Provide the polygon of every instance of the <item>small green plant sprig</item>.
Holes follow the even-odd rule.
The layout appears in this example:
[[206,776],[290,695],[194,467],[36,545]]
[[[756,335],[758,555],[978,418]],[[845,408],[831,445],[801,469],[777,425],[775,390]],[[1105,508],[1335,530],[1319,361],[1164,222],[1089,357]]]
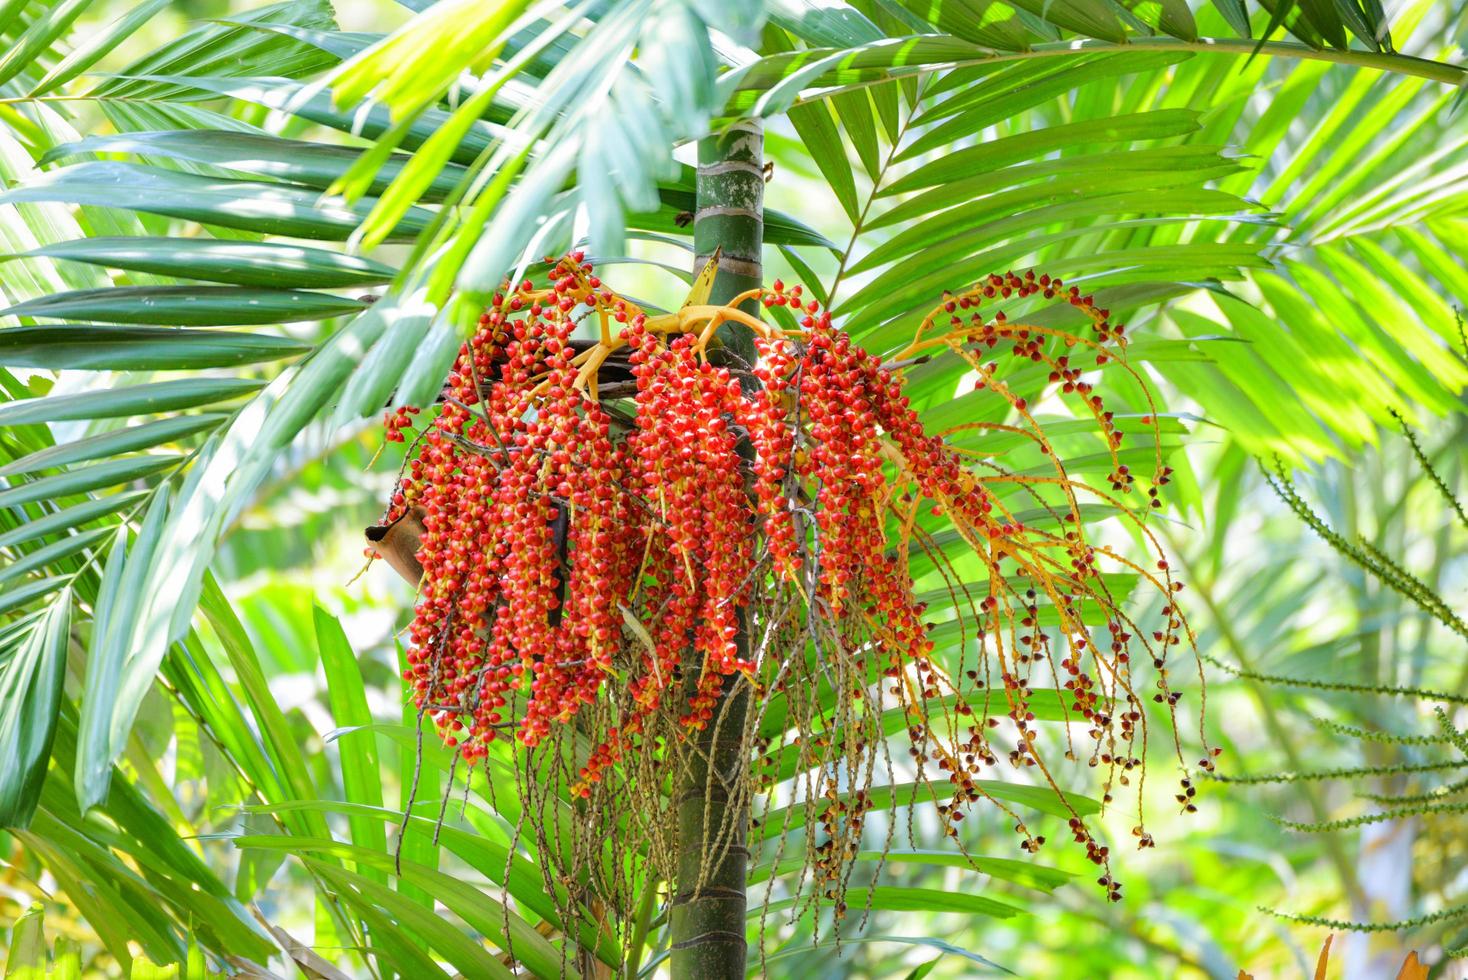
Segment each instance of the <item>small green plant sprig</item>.
[[[1282,462],[1276,456],[1274,473],[1265,472],[1265,478],[1271,488],[1302,521],[1310,527],[1338,553],[1410,601],[1454,632],[1468,641],[1468,626],[1436,592],[1401,566],[1397,561],[1359,535],[1354,542],[1347,539],[1329,526],[1309,505],[1297,491]],[[1422,455],[1423,464],[1436,483],[1441,479]],[[1456,500],[1443,483],[1443,489],[1456,506]]]
[[[1397,746],[1410,750],[1451,745],[1462,757],[1305,771],[1290,771],[1232,776],[1214,772],[1206,778],[1233,784],[1293,783],[1334,780],[1351,781],[1443,771],[1468,766],[1468,735],[1454,725],[1447,706],[1468,705],[1468,694],[1420,687],[1284,676],[1237,667],[1204,655],[1209,662],[1238,677],[1272,685],[1320,691],[1405,698],[1432,704],[1439,730],[1433,733],[1382,731],[1317,717],[1311,720],[1319,728],[1366,743]],[[1273,468],[1263,467],[1267,483],[1293,513],[1338,553],[1459,636],[1468,639],[1468,625],[1437,592],[1364,537],[1347,538],[1325,523],[1300,494],[1278,457]],[[1394,821],[1468,814],[1468,779],[1458,779],[1424,791],[1396,794],[1358,792],[1356,796],[1376,806],[1376,811],[1338,819],[1307,822],[1275,817],[1276,823],[1295,832],[1321,834],[1336,833]],[[1335,930],[1368,933],[1399,933],[1447,923],[1451,932],[1468,916],[1468,903],[1458,903],[1411,918],[1387,922],[1360,921],[1294,913],[1261,906],[1260,910],[1287,921]],[[1400,413],[1389,408],[1419,466],[1461,526],[1468,528],[1468,513]],[[1468,956],[1468,946],[1460,942],[1455,946],[1443,943],[1446,958]],[[1460,313],[1456,322],[1467,354],[1468,336]]]

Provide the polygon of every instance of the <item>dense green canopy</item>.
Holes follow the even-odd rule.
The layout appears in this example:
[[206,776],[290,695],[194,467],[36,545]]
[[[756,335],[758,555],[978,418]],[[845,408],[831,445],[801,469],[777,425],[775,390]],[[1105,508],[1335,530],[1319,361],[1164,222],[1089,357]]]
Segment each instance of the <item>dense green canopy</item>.
[[[351,975],[553,976],[593,960],[656,971],[668,955],[658,887],[612,839],[603,846],[642,886],[641,907],[564,920],[541,877],[567,858],[514,834],[530,795],[505,757],[467,776],[403,697],[399,643],[413,592],[378,568],[357,581],[362,527],[377,521],[401,461],[372,422],[397,405],[428,405],[500,278],[578,245],[651,310],[676,309],[693,279],[694,141],[751,117],[765,127],[764,270],[805,287],[869,351],[900,351],[943,290],[1012,268],[1063,274],[1128,323],[1130,359],[1158,389],[1162,409],[1149,420],[1139,392],[1115,383],[1122,431],[1156,430],[1177,476],[1154,527],[1189,587],[1181,596],[1210,669],[1208,737],[1227,747],[1221,781],[1199,785],[1200,818],[1162,822],[1156,850],[1133,854],[1127,813],[1104,818],[1129,886],[1125,903],[1108,906],[1070,853],[1017,854],[1003,815],[968,825],[959,861],[922,796],[892,789],[891,837],[875,824],[846,900],[872,914],[811,945],[819,909],[779,905],[792,872],[774,834],[752,854],[751,894],[770,884],[770,912],[750,906],[751,968],[779,976],[968,976],[1001,966],[1031,976],[1231,976],[1240,968],[1302,972],[1330,928],[1370,924],[1396,937],[1389,950],[1345,943],[1357,977],[1463,945],[1464,674],[1468,339],[1459,310],[1468,300],[1468,158],[1462,4],[1365,0],[809,0],[663,0],[203,3],[0,2],[0,790],[0,926],[11,926],[11,970],[49,955],[142,977],[144,961]],[[931,432],[1006,415],[957,360],[916,366],[906,392]],[[1109,468],[1094,434],[1041,402],[1071,471],[1100,479]],[[998,792],[1059,840],[1066,814],[1018,774]],[[1032,446],[998,440],[983,451],[1020,470],[1045,462]],[[944,600],[943,570],[914,555],[918,589],[933,607]],[[939,624],[932,636],[956,656],[963,635]],[[1035,309],[1032,323],[1060,323],[1063,309]],[[1169,813],[1172,778],[1149,790]]]

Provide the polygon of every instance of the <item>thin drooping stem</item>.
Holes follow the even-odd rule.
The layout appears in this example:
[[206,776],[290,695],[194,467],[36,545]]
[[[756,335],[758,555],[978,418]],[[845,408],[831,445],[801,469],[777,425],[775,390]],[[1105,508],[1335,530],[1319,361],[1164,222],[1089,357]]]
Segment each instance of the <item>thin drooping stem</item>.
[[[670,911],[671,970],[674,980],[732,980],[745,976],[747,945],[745,936],[746,910],[748,801],[735,789],[747,783],[745,770],[749,763],[742,739],[750,701],[748,684],[740,674],[729,679],[708,727],[694,736],[685,767],[677,779],[678,859]],[[694,232],[696,273],[717,251],[719,259],[710,302],[719,305],[760,284],[764,179],[761,124],[749,120],[700,142]],[[724,354],[734,362],[754,363],[754,336],[748,327],[728,322],[717,333]],[[685,688],[691,692],[697,685],[702,665],[690,656],[683,664]],[[748,619],[737,640],[743,657],[748,652]],[[749,313],[758,313],[757,300],[746,304]]]

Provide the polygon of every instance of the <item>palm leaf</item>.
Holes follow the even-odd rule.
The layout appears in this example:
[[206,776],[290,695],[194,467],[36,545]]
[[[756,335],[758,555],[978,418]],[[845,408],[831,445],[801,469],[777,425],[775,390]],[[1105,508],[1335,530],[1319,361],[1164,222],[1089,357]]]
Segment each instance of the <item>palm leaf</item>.
[[23,828],[30,823],[40,797],[40,788],[45,776],[61,702],[68,642],[71,591],[64,589],[51,598],[43,613],[19,621],[0,632],[0,730],[7,748],[7,763],[0,778],[0,825]]
[[[76,765],[65,764],[35,848],[122,961],[133,935],[158,962],[188,956],[184,881],[212,881],[195,867],[155,889],[88,835],[87,805],[111,812],[129,785],[111,773],[159,676],[262,804],[279,808],[281,847],[331,840],[313,776],[243,634],[205,574],[217,542],[313,420],[355,421],[395,401],[432,399],[483,294],[518,264],[571,242],[579,213],[597,251],[621,254],[626,230],[684,237],[678,218],[694,204],[688,171],[672,162],[671,148],[738,114],[789,115],[805,151],[791,161],[820,173],[846,224],[769,214],[765,238],[804,279],[817,275],[863,343],[878,349],[905,340],[910,312],[960,280],[1010,265],[1043,264],[1079,281],[1151,334],[1133,356],[1259,450],[1321,456],[1365,440],[1395,390],[1441,411],[1465,383],[1439,293],[1463,293],[1463,141],[1443,115],[1462,66],[1400,54],[1427,5],[1409,6],[1389,26],[1376,4],[1255,5],[1233,0],[1193,12],[1183,3],[1040,2],[699,4],[643,0],[622,5],[424,5],[403,29],[382,37],[337,31],[324,2],[282,4],[196,27],[120,70],[88,76],[160,7],[146,2],[94,38],[69,46],[74,3],[34,19],[22,3],[0,5],[0,36],[32,57],[0,60],[11,93],[30,93],[0,130],[0,287],[20,325],[0,328],[0,360],[14,368],[223,372],[159,382],[97,377],[96,388],[38,397],[7,380],[0,545],[10,551],[4,642],[28,643],[63,612],[91,645]],[[351,734],[338,747],[351,768],[351,845],[323,844],[313,868],[330,921],[345,944],[383,935],[397,915],[420,916],[424,876],[385,893],[380,802],[367,783],[371,742]],[[0,663],[13,690],[0,704],[39,732],[67,712],[39,672],[13,673]],[[913,400],[936,425],[974,409],[938,368],[914,376]],[[221,896],[202,939],[212,950],[262,949]],[[82,138],[51,104],[57,92],[90,99],[118,132]],[[346,727],[367,722],[343,649],[332,647],[333,707]],[[44,423],[139,418],[143,425],[53,445]],[[149,449],[220,424],[222,430],[186,457],[109,455]],[[407,855],[430,871],[441,856],[422,817],[413,815]],[[415,944],[383,939],[392,970],[438,969]],[[391,262],[342,252],[345,242],[412,244]],[[423,919],[458,967],[494,968]],[[15,773],[17,823],[47,752]],[[388,294],[370,307],[334,291],[385,285]],[[1302,366],[1301,349],[1338,355],[1331,373]],[[290,117],[288,138],[262,129],[265,108]],[[996,783],[995,795],[1030,807],[1029,787]],[[212,625],[208,642],[190,629],[200,595]],[[156,415],[222,405],[230,417]],[[1187,294],[1190,309],[1157,316],[1157,305]],[[1304,135],[1290,123],[1306,112],[1323,122]],[[1394,320],[1389,332],[1362,311],[1385,308]],[[1267,86],[1276,104],[1261,111],[1251,96]],[[933,895],[884,897],[930,908]],[[234,679],[226,682],[210,658],[228,659]],[[717,31],[749,46],[731,53]],[[63,472],[21,480],[49,463]]]

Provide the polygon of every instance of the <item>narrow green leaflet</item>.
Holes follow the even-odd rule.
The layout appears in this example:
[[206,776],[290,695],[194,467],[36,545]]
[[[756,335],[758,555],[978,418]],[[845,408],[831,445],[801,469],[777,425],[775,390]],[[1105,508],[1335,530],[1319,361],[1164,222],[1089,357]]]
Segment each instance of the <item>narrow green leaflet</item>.
[[[140,586],[124,593],[129,629],[123,643],[128,659],[107,702],[107,718],[95,717],[86,729],[78,762],[78,791],[84,807],[96,804],[105,794],[107,772],[121,750],[136,713],[170,644],[187,634],[219,533],[233,520],[274,466],[278,453],[330,402],[383,331],[386,322],[371,309],[337,333],[296,371],[285,373],[237,414],[229,428],[206,444],[165,520],[149,511],[145,556],[128,558],[130,570],[148,564]],[[294,753],[298,747],[282,738],[281,751]]]
[[48,972],[43,905],[36,903],[16,920],[12,928],[11,941],[6,962],[6,980],[45,980]]
[[27,367],[54,370],[185,370],[243,365],[289,358],[311,350],[310,344],[270,335],[182,328],[102,326],[88,325],[23,327],[0,330],[0,362],[12,367]]
[[850,5],[838,2],[816,2],[812,0],[774,0],[768,4],[770,20],[813,46],[848,47],[877,40],[883,37],[883,31],[864,14]]
[[[322,199],[318,191],[283,184],[219,179],[119,162],[85,162],[44,174],[0,194],[0,203],[55,202],[114,208],[124,201],[134,210],[270,235],[340,241],[347,239],[368,212],[370,198],[352,205]],[[410,240],[429,226],[431,213],[415,208],[407,213],[392,234],[392,240]]]
[[367,306],[362,300],[317,292],[222,286],[140,286],[71,291],[34,299],[0,310],[0,316],[43,318],[107,323],[179,326],[221,326],[271,324],[324,319],[358,312]]
[[[914,864],[933,867],[955,867],[968,869],[1049,893],[1073,880],[1076,874],[1055,868],[1014,859],[966,855],[957,851],[921,850],[905,850],[881,851],[859,851],[854,859],[887,864]],[[800,871],[805,866],[802,856],[784,859],[777,865],[760,865],[750,871],[750,883],[756,883],[772,877]]]
[[34,65],[38,57],[47,51],[55,40],[68,31],[74,22],[91,5],[87,0],[63,0],[47,10],[45,16],[37,17],[26,31],[0,59],[0,86],[9,83],[24,71]]
[[197,414],[157,420],[50,447],[27,455],[1,468],[0,476],[6,477],[118,455],[181,440],[191,435],[215,428],[229,417],[223,414]]
[[950,242],[968,242],[970,251],[1014,237],[1014,231],[1064,220],[1071,224],[1104,214],[1176,212],[1208,214],[1237,212],[1247,208],[1248,203],[1231,195],[1202,188],[1167,186],[1175,182],[1185,185],[1196,182],[1191,174],[1182,174],[1155,181],[1159,186],[1148,188],[1146,179],[1120,178],[1107,181],[1103,174],[1077,181],[1049,182],[992,195],[925,219],[882,243],[851,267],[855,270],[867,270],[928,248],[941,247]]
[[1117,0],[1127,10],[1139,17],[1150,27],[1183,40],[1194,41],[1199,36],[1194,16],[1186,0]]
[[[952,695],[927,701],[928,710],[935,723],[940,723],[944,713],[964,702],[980,717],[994,716],[1002,717],[1012,710],[1004,693],[990,690],[982,699]],[[1071,707],[1074,699],[1055,689],[1033,689],[1027,707],[1038,721],[1072,722],[1081,716]],[[772,747],[769,757],[777,762],[772,775],[778,780],[787,779],[813,764],[816,760],[805,758],[798,741],[779,743]],[[760,721],[761,735],[783,735],[788,715],[787,699],[778,696],[772,700],[768,714]],[[882,711],[879,721],[882,731],[889,737],[907,729],[913,714],[901,706]],[[941,647],[954,639],[959,632],[956,622],[951,621],[930,627],[929,637]],[[837,695],[829,685],[823,684],[818,699],[823,709],[831,709]],[[844,735],[837,733],[832,736],[834,745],[839,746],[846,740]],[[870,669],[869,674],[874,682],[880,670]]]
[[1252,37],[1249,15],[1245,5],[1245,0],[1213,0],[1213,4],[1220,12],[1235,32],[1245,38]]
[[[383,337],[366,355],[347,383],[338,403],[334,418],[339,425],[353,419],[374,417],[392,400],[397,389],[400,404],[405,393],[416,386],[408,376],[415,364],[432,321],[432,308],[420,302],[401,301],[391,293],[374,306],[374,315],[383,317],[388,324]],[[450,344],[457,336],[449,334]]]
[[[867,908],[898,911],[951,912],[1000,918],[1009,918],[1026,912],[1022,906],[976,894],[927,888],[888,886],[851,887],[846,890],[844,900],[849,908],[858,909]],[[748,912],[749,916],[759,916],[764,912],[773,913],[796,906],[807,899],[784,899],[770,903],[762,909],[759,905],[752,905]],[[821,904],[831,904],[823,899]]]
[[55,596],[44,614],[37,619],[14,654],[0,663],[0,828],[27,827],[35,811],[50,755],[61,700],[69,635],[72,593],[69,586]]
[[446,971],[426,950],[404,937],[402,925],[398,918],[383,912],[363,898],[343,882],[337,882],[333,885],[339,889],[343,900],[351,904],[357,914],[377,938],[381,951],[377,956],[402,976],[433,980],[437,978],[449,978],[456,975]]
[[[367,705],[363,682],[356,656],[340,623],[319,606],[313,606],[313,618],[318,648],[328,687],[328,701],[337,727],[370,726],[374,721]],[[340,756],[342,784],[349,803],[373,807],[382,807],[381,775],[375,735],[368,732],[357,737],[337,740],[336,745]],[[382,822],[367,815],[350,814],[348,819],[353,843],[364,850],[385,855],[387,848],[386,832]],[[379,871],[363,871],[376,880],[385,880]]]
[[41,78],[31,90],[30,95],[39,96],[51,92],[85,72],[133,34],[151,19],[158,11],[167,6],[169,0],[145,0],[101,31],[88,38],[65,56]]
[[482,945],[430,908],[424,908],[399,893],[360,875],[311,859],[307,859],[314,869],[329,880],[347,885],[355,891],[346,893],[355,904],[364,900],[379,907],[399,925],[425,940],[465,976],[512,980],[515,975]]
[[853,222],[858,220],[860,212],[854,177],[844,146],[829,107],[823,101],[814,104],[795,107],[788,111],[788,116],[837,197],[848,218]]
[[90,95],[141,101],[159,100],[184,94],[178,87],[133,76],[168,73],[223,78],[245,74],[297,77],[313,74],[334,64],[337,59],[313,45],[260,28],[273,24],[287,24],[309,29],[332,30],[337,26],[328,0],[287,0],[237,14],[232,23],[204,22],[155,48],[92,88]]
[[0,404],[0,426],[66,421],[127,417],[196,407],[226,401],[256,392],[265,386],[265,382],[250,379],[199,377],[21,400]]
[[0,593],[0,613],[7,613],[24,607],[34,600],[42,597],[67,586],[71,580],[68,576],[55,576],[13,587]]
[[[369,248],[381,241],[409,207],[431,191],[454,171],[450,162],[467,142],[474,142],[474,127],[491,114],[503,88],[550,47],[568,40],[570,28],[580,19],[581,10],[573,6],[554,23],[540,22],[534,26],[531,40],[519,48],[493,72],[482,76],[473,95],[461,101],[453,113],[441,122],[431,136],[423,139],[407,165],[398,169],[389,187],[380,193],[378,202],[364,223],[359,238]],[[369,175],[376,178],[384,156],[401,138],[406,139],[423,116],[416,113],[394,126],[371,151],[363,154],[350,173],[336,187],[349,197],[363,193]],[[471,188],[467,172],[461,170],[451,177],[455,186],[450,201]]]
[[[1066,793],[1064,800],[1050,787],[1005,782],[996,780],[984,780],[974,782],[975,789],[997,800],[1012,803],[1055,816],[1070,817],[1073,812],[1083,817],[1100,812],[1100,803],[1087,797]],[[948,802],[952,794],[943,795],[942,786],[915,782],[874,786],[867,795],[876,810],[893,806],[910,806],[933,802]],[[756,841],[771,840],[786,831],[788,825],[801,825],[803,805],[770,811],[751,829],[750,838]]]
[[1198,113],[1182,109],[1164,109],[1048,127],[986,142],[946,154],[883,188],[881,195],[892,195],[935,186],[1072,146],[1094,147],[1099,144],[1159,139],[1187,135],[1198,130]]
[[[157,492],[138,530],[135,542],[129,551],[127,526],[119,527],[104,570],[100,592],[94,606],[94,621],[86,665],[74,774],[75,792],[82,812],[106,800],[113,764],[131,727],[136,710],[119,712],[118,700],[126,670],[132,632],[138,613],[140,592],[168,509],[168,493]],[[152,682],[153,666],[147,681]]]
[[[154,81],[174,84],[236,99],[294,115],[307,121],[375,141],[394,128],[386,108],[380,105],[354,106],[338,109],[329,94],[290,79],[258,77],[242,78],[187,76],[155,76]],[[454,163],[469,165],[506,130],[480,120],[473,123],[450,157]],[[437,109],[425,109],[414,119],[400,142],[404,148],[413,149],[422,145],[449,121],[451,114]]]
[[0,490],[0,507],[50,500],[133,481],[177,465],[182,457],[174,455],[144,455],[109,460],[28,482],[13,483],[8,489]]
[[803,72],[811,64],[821,64],[820,74],[800,74],[803,87],[811,88],[878,80],[889,77],[888,71],[917,71],[934,65],[980,61],[993,57],[994,51],[957,37],[931,34],[926,36],[903,38],[885,38],[843,50],[836,48],[818,48],[770,55],[721,77],[720,87],[727,97],[726,112],[742,112],[748,110],[767,92],[788,78]]
[[887,211],[868,218],[865,228],[879,228],[947,211],[973,197],[992,194],[1053,177],[1052,186],[1084,192],[1106,176],[1140,179],[1149,175],[1160,183],[1202,183],[1210,177],[1225,176],[1245,170],[1237,161],[1221,155],[1221,147],[1195,144],[1066,154],[1057,158],[1029,159],[1018,165],[978,173],[905,198]]
[[53,243],[13,255],[0,255],[0,262],[10,258],[43,257],[171,277],[276,289],[307,287],[322,289],[372,285],[388,282],[396,270],[369,259],[300,245],[277,242],[230,241],[199,238],[104,236]]
[[[879,944],[885,943],[934,949],[952,955],[958,956],[985,967],[1008,974],[1013,972],[987,958],[943,940],[931,937],[878,936],[844,936],[814,945],[807,942],[791,945],[763,956],[762,960],[752,958],[750,970],[759,969],[760,965],[808,955],[815,951],[837,948],[850,945]],[[916,977],[909,973],[909,980],[916,980],[927,973],[926,968],[931,968],[936,959],[915,969],[924,971]]]
[[62,537],[22,556],[13,562],[0,566],[0,585],[6,585],[13,580],[33,571],[43,569],[60,560],[75,554],[95,544],[110,533],[109,528],[95,528],[88,530],[83,530],[76,534]]
[[370,97],[389,108],[395,118],[411,118],[416,112],[432,104],[460,75],[509,40],[505,32],[528,5],[525,0],[487,5],[474,0],[444,0],[429,7],[393,33],[342,65],[331,77],[330,86],[337,106],[355,106]]
[[[994,40],[975,37],[977,44],[956,36],[929,34],[914,37],[890,38],[843,50],[824,48],[771,55],[723,75],[719,84],[728,97],[724,111],[732,116],[748,112],[773,87],[794,76],[803,90],[821,89],[827,94],[909,76],[927,70],[1033,60],[1072,59],[1110,53],[1143,59],[1158,51],[1189,51],[1244,59],[1260,48],[1270,56],[1328,61],[1421,77],[1452,85],[1461,84],[1466,70],[1459,66],[1391,52],[1359,51],[1321,51],[1320,47],[1290,42],[1252,42],[1239,38],[1209,38],[1191,42],[1165,36],[1152,37],[1132,35],[1120,43],[1094,38],[1079,38],[1028,44],[1018,37],[1008,45],[1016,50],[1004,51],[986,45]],[[959,33],[961,26],[940,17],[941,28]],[[804,71],[817,61],[824,71]],[[957,5],[945,5],[945,9],[958,10]]]
[[[127,153],[143,157],[164,158],[203,164],[263,177],[278,179],[322,190],[332,187],[362,155],[361,149],[334,144],[284,139],[260,133],[180,130],[93,136],[54,148],[41,159],[41,165],[84,154]],[[361,190],[372,195],[380,194],[413,159],[406,154],[391,154],[379,165]],[[443,200],[465,176],[463,167],[451,164],[425,185],[416,200],[424,202]]]
[[967,87],[922,113],[913,125],[924,127],[925,131],[899,154],[898,159],[907,160],[920,154],[949,147],[957,140],[982,132],[985,128],[1079,88],[1124,74],[1138,74],[1159,69],[1186,59],[1190,55],[1174,52],[1159,52],[1147,59],[1107,56],[1081,62],[1021,63],[1008,67],[980,84]]
[[[416,815],[409,817],[409,824],[430,839],[437,832],[443,847],[467,863],[490,881],[503,886],[522,908],[560,928],[562,927],[553,898],[547,894],[538,868],[527,858],[507,849],[503,844],[485,836],[446,825],[439,828],[432,817]],[[251,808],[258,812],[287,813],[305,810],[367,817],[397,825],[403,817],[399,811],[325,800],[314,800],[284,806]],[[596,949],[598,957],[611,965],[617,961],[615,944],[604,931],[599,938],[589,925],[583,922],[580,928],[583,944]],[[404,744],[410,746],[413,740],[409,729]],[[350,737],[361,737],[354,732]],[[405,859],[411,856],[405,851]]]
[[[510,952],[537,977],[557,977],[561,975],[561,954],[519,915],[506,909],[489,891],[477,888],[441,871],[405,859],[402,863],[402,879],[429,891],[445,906],[502,949]],[[325,840],[282,837],[243,837],[236,840],[238,848],[279,848],[308,857],[319,854],[331,854],[357,863],[360,868],[372,870],[382,874],[396,871],[394,856],[391,852]],[[379,883],[381,878],[358,871],[359,880]],[[505,936],[505,922],[509,923],[509,935]],[[371,821],[381,829],[380,820]]]
[[1128,40],[1128,32],[1119,13],[1123,9],[1111,0],[1014,0],[1014,5],[1030,12],[1057,26],[1084,36],[1124,43]]
[[0,534],[0,548],[21,544],[52,533],[80,527],[93,520],[122,510],[146,496],[147,491],[112,494],[83,502],[34,519],[22,519],[19,525]]

